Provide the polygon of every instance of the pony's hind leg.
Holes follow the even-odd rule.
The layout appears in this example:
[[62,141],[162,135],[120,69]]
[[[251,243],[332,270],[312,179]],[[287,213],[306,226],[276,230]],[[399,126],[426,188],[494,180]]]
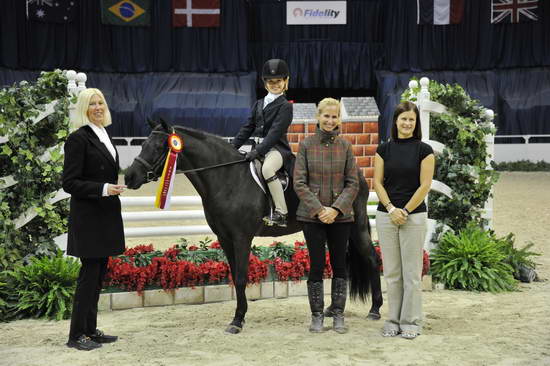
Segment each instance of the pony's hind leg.
[[246,313],[248,308],[245,290],[248,279],[248,271],[250,247],[250,239],[247,244],[245,241],[233,243],[233,248],[232,255],[228,255],[228,259],[231,269],[237,300],[237,306],[234,317],[230,324],[226,327],[225,332],[232,334],[237,334],[241,332],[244,326]]

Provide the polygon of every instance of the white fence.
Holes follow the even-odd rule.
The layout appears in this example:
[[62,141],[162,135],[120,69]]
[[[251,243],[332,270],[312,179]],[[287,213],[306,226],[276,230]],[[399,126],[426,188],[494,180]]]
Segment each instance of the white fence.
[[[533,138],[543,138],[547,141],[550,141],[550,135],[546,134],[547,135],[500,135],[495,137],[495,155],[494,159],[496,163],[507,162],[513,162],[521,160],[528,160],[533,162],[537,162],[541,160],[550,163],[550,142],[538,142],[534,143],[530,141]],[[514,143],[510,144],[504,143],[499,144],[498,139],[511,139],[511,138],[516,140],[520,138],[525,142],[521,143]]]
[[[123,209],[122,216],[124,223],[144,221],[144,222],[159,221],[182,220],[204,220],[204,210],[177,210],[155,211],[124,211],[124,208],[133,207],[154,207],[155,196],[142,196],[140,197],[120,197]],[[125,227],[124,232],[126,237],[161,236],[193,235],[204,234],[213,234],[208,225],[179,225],[177,226],[155,226],[133,227]],[[171,206],[202,207],[202,201],[200,196],[174,196],[171,200]],[[368,215],[375,215],[378,199],[375,193],[371,192],[369,200],[370,205],[366,206]],[[370,219],[369,221],[372,228],[374,228],[376,224],[374,219]]]

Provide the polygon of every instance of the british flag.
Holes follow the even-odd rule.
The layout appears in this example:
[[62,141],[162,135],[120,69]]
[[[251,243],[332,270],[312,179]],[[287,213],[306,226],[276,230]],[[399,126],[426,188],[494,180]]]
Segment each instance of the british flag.
[[538,21],[538,10],[539,0],[492,0],[491,23],[517,23],[527,21]]

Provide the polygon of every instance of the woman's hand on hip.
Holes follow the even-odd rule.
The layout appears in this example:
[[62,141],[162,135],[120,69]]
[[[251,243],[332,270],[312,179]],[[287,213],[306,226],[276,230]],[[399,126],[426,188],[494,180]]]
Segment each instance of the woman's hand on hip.
[[324,207],[323,211],[318,215],[320,221],[326,224],[332,224],[339,213],[337,210],[331,207]]
[[114,195],[119,195],[124,192],[124,191],[127,186],[125,185],[118,185],[108,184],[107,192],[109,196]]

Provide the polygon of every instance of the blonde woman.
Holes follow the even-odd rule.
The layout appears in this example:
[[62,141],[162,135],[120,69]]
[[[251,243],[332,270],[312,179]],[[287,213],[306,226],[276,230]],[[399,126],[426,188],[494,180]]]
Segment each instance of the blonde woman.
[[64,147],[63,189],[71,195],[68,234],[67,254],[80,258],[82,264],[77,282],[73,306],[69,336],[67,346],[81,350],[91,350],[101,347],[101,343],[109,343],[117,340],[117,336],[110,336],[97,329],[97,306],[102,285],[107,269],[108,256],[123,254],[125,245],[120,201],[118,195],[124,191],[125,185],[118,185],[119,157],[104,127],[111,124],[111,117],[106,100],[100,90],[90,88],[81,92],[78,97],[75,118],[70,121],[73,132],[69,136]]
[[352,206],[359,189],[358,172],[351,144],[340,136],[340,103],[332,98],[325,98],[319,103],[317,111],[318,126],[314,135],[307,138],[300,143],[294,170],[294,188],[300,200],[297,212],[297,220],[303,222],[303,230],[310,257],[310,270],[307,285],[312,318],[309,330],[313,332],[323,332],[324,308],[324,298],[322,277],[325,263],[325,243],[328,246],[333,273],[332,286],[332,299],[333,329],[340,334],[347,331],[344,322],[344,311],[347,295],[346,250],[354,215]]

